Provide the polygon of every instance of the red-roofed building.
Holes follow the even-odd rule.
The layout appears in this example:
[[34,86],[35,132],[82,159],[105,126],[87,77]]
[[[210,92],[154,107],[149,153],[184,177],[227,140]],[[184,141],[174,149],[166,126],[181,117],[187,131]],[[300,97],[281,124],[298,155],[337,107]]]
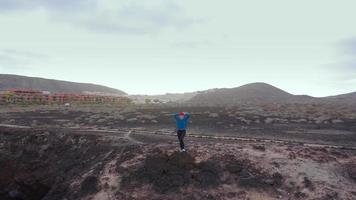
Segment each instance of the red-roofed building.
[[101,104],[110,103],[126,105],[132,101],[129,98],[120,96],[105,96],[85,94],[63,93],[52,93],[33,90],[19,89],[11,89],[11,90],[0,92],[0,103],[3,104],[60,104],[71,103],[94,104]]

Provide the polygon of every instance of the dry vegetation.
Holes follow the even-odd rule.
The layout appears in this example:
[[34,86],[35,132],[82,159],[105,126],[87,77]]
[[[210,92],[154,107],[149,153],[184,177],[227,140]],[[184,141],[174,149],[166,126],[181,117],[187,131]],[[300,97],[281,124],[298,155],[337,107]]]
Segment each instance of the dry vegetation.
[[[331,105],[287,105],[246,106],[226,108],[209,108],[197,107],[179,108],[157,107],[144,108],[82,107],[70,108],[52,107],[3,108],[0,118],[0,199],[169,199],[331,199],[356,199],[356,153],[353,149],[356,145],[355,113],[353,108]],[[178,145],[175,136],[171,135],[174,128],[172,112],[183,109],[191,112],[192,116],[190,129],[187,135],[205,135],[209,137],[187,137],[188,153],[177,153]],[[243,140],[214,139],[210,136],[223,136],[246,138]],[[261,138],[256,140],[247,139]]]

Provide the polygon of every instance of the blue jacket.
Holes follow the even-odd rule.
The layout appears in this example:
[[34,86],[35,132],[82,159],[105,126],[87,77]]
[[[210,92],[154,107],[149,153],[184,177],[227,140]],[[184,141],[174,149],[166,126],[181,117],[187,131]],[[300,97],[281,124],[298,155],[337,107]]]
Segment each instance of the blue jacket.
[[184,118],[182,119],[179,118],[179,114],[177,113],[175,113],[174,116],[175,117],[177,130],[186,130],[188,123],[189,117],[190,119],[190,115],[189,113],[185,113]]

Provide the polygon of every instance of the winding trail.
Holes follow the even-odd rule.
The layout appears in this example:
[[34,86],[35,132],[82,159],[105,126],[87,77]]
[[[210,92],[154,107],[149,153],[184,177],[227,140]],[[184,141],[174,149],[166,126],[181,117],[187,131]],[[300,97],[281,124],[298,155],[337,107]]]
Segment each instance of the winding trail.
[[[186,136],[188,137],[202,139],[207,139],[220,140],[249,142],[264,143],[290,144],[298,145],[302,145],[310,147],[330,148],[337,149],[341,149],[356,150],[356,146],[348,146],[336,145],[326,144],[314,143],[295,141],[290,140],[272,139],[261,138],[247,137],[223,136],[217,136],[198,134],[191,134],[191,133]],[[79,130],[85,132],[99,132],[105,134],[125,134],[122,137],[136,144],[143,144],[144,142],[139,141],[129,136],[133,134],[142,135],[158,135],[165,136],[176,137],[176,134],[172,132],[159,130],[149,130],[133,128],[129,129],[130,128],[124,128],[122,129],[117,129],[99,130],[91,129]]]
[[26,126],[15,125],[9,124],[0,124],[0,127],[13,128],[15,128],[28,129],[32,127]]
[[[135,139],[130,136],[131,135],[133,131],[131,130],[120,130],[116,129],[106,130],[88,129],[79,129],[75,128],[76,131],[84,132],[88,132],[99,133],[99,134],[115,136],[115,137],[125,139],[131,142],[131,143],[138,144],[142,144],[144,143]],[[123,136],[119,136],[118,134],[124,134]]]
[[[134,144],[144,144],[144,142],[139,141],[131,137],[132,134],[143,135],[151,135],[172,136],[176,136],[176,134],[172,132],[159,130],[148,130],[140,128],[133,128],[111,129],[104,129],[106,130],[92,128],[88,127],[83,128],[83,127],[69,127],[61,129],[68,129],[76,131],[83,133],[88,133],[99,134],[107,136],[113,136],[117,138],[122,138],[127,140]],[[351,146],[335,145],[315,143],[295,141],[288,140],[274,139],[259,138],[251,137],[246,137],[224,136],[217,136],[198,134],[193,134],[191,133],[186,136],[188,137],[204,139],[225,140],[232,141],[255,142],[273,143],[282,144],[287,144],[302,145],[310,147],[331,148],[337,149],[341,149],[356,150],[356,146]],[[17,128],[25,129],[30,127],[26,126],[22,126],[7,124],[0,124],[0,127]],[[49,128],[55,128],[53,127],[46,127]]]

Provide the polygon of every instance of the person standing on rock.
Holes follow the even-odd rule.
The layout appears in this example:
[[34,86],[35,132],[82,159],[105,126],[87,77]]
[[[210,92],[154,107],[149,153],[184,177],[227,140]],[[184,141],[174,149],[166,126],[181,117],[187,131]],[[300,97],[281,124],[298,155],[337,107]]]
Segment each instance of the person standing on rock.
[[178,112],[180,113],[175,113],[174,116],[176,121],[176,125],[177,135],[179,140],[180,146],[180,150],[181,152],[185,152],[184,138],[186,134],[187,124],[188,126],[188,121],[190,117],[190,114],[186,112]]

